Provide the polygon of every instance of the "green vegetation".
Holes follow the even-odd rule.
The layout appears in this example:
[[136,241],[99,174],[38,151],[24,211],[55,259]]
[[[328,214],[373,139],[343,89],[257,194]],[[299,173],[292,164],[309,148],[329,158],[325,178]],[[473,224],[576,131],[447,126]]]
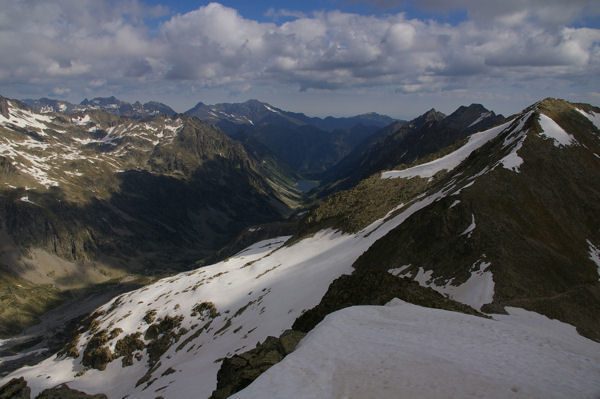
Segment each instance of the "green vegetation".
[[200,328],[188,337],[180,344],[178,346],[175,351],[179,351],[181,350],[199,336],[200,336],[203,332],[208,330],[213,320],[211,319]]
[[149,326],[144,335],[145,339],[150,341],[146,347],[149,357],[148,361],[150,366],[154,366],[160,358],[172,345],[178,341],[181,336],[187,333],[187,330],[183,328],[179,328],[183,319],[183,316],[177,316],[173,317],[168,315]]
[[154,309],[147,311],[143,319],[147,324],[151,324],[155,320],[156,310]]
[[226,321],[222,327],[216,331],[215,332],[213,335],[215,336],[219,334],[223,333],[231,326],[232,322],[231,323],[231,318],[227,318]]
[[203,302],[193,306],[191,316],[196,317],[197,316],[200,320],[204,320],[208,318],[213,319],[219,315],[219,314],[213,302]]
[[8,273],[4,272],[0,270],[0,338],[6,337],[17,334],[24,328],[35,323],[42,314],[61,303],[66,298],[57,289],[47,285],[33,285]]
[[123,329],[119,328],[114,328],[110,333],[108,339],[111,340],[115,338],[121,333],[123,332]]
[[14,378],[0,388],[0,399],[30,399],[31,389],[27,385],[27,383],[23,377],[18,378]]
[[164,376],[172,374],[176,372],[176,370],[171,367],[170,367],[162,373],[161,376]]
[[[390,211],[400,204],[409,202],[419,194],[423,192],[432,184],[428,179],[414,178],[409,180],[403,179],[382,179],[379,173],[362,181],[356,186],[348,190],[339,192],[329,196],[317,205],[301,222],[298,229],[298,237],[309,235],[328,227],[351,233],[360,231],[374,221],[385,216]],[[434,182],[440,177],[436,176]]]
[[100,370],[104,370],[106,366],[112,359],[112,354],[109,348],[105,345],[108,341],[108,337],[105,329],[92,336],[85,348],[82,359],[82,364],[87,367],[94,368]]
[[122,366],[124,367],[133,365],[133,355],[135,351],[142,351],[145,347],[145,343],[140,338],[142,333],[138,332],[134,334],[129,334],[117,341],[115,345],[115,352],[113,356],[114,359],[118,358],[123,356],[122,362]]

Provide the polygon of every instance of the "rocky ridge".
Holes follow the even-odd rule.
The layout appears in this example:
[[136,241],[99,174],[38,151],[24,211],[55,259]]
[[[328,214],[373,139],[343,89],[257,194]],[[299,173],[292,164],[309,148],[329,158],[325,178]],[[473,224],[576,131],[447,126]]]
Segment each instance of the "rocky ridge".
[[[95,311],[60,355],[32,368],[17,371],[1,382],[23,376],[34,393],[64,383],[83,392],[98,393],[98,379],[104,380],[103,391],[109,398],[130,395],[137,397],[208,397],[215,388],[233,391],[232,385],[246,385],[243,375],[252,374],[282,356],[281,351],[255,360],[257,367],[246,370],[247,362],[264,347],[255,348],[253,343],[267,340],[266,349],[287,329],[311,330],[326,314],[351,305],[384,303],[395,296],[418,304],[491,317],[515,305],[574,325],[582,335],[598,340],[600,327],[594,317],[599,305],[598,222],[600,218],[595,181],[600,160],[599,108],[547,98],[502,124],[471,135],[466,139],[431,156],[432,160],[377,173],[355,188],[369,194],[358,198],[345,192],[334,195],[306,215],[299,234],[258,242],[221,263],[179,274],[118,297]],[[232,374],[218,387],[217,378],[220,363],[228,364],[221,374]],[[65,374],[56,370],[73,370]]]
[[503,115],[498,115],[479,104],[472,104],[468,106],[461,106],[451,114],[447,116],[440,112],[432,109],[409,122],[397,122],[385,127],[369,137],[335,165],[321,176],[324,185],[320,190],[320,197],[339,190],[351,188],[364,179],[381,170],[393,168],[400,164],[409,165],[419,160],[423,162],[427,156],[433,157],[441,150],[454,144],[459,145],[458,141],[477,131],[481,131],[501,123],[504,119]]
[[[295,181],[272,162],[260,162],[247,153],[241,144],[231,139],[218,129],[185,115],[160,115],[140,121],[97,110],[73,114],[51,113],[40,114],[18,101],[1,98],[4,110],[0,120],[0,172],[2,176],[0,191],[0,246],[3,282],[9,285],[7,273],[27,284],[50,284],[61,289],[76,288],[134,274],[155,275],[184,268],[212,254],[249,226],[280,219],[289,214],[301,197],[294,187]],[[19,326],[21,322],[4,320],[3,327]]]

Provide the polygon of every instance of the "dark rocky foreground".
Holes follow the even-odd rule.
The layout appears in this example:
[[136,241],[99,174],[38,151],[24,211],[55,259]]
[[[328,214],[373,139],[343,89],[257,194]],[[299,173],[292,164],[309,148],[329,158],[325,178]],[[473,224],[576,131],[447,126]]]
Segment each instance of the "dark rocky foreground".
[[[69,388],[66,383],[56,387],[44,390],[34,398],[37,399],[107,399],[106,395],[103,394],[89,395],[83,392]],[[23,377],[13,379],[7,384],[0,388],[0,399],[31,399],[31,391]]]

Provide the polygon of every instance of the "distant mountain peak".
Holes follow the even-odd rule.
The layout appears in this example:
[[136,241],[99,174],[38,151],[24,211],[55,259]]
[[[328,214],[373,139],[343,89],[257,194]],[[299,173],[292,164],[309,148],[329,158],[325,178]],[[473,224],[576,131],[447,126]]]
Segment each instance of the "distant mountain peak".
[[6,118],[8,119],[10,117],[9,108],[7,101],[7,99],[1,96],[0,97],[0,114]]
[[36,112],[45,113],[53,112],[71,114],[93,109],[101,109],[117,115],[140,119],[141,118],[150,117],[159,114],[166,114],[171,116],[177,113],[167,105],[155,101],[151,101],[143,104],[138,100],[132,104],[120,100],[114,96],[109,97],[97,97],[90,99],[86,98],[78,104],[73,104],[66,101],[52,99],[44,97],[36,100],[30,99],[23,101]]
[[409,122],[409,126],[411,126],[415,128],[419,128],[425,124],[429,122],[439,121],[445,118],[447,116],[441,112],[440,112],[433,108],[432,108],[426,112],[418,117]]
[[445,114],[441,113],[443,112],[438,111],[434,108],[432,108],[425,113],[421,116],[427,119],[436,120],[445,117]]

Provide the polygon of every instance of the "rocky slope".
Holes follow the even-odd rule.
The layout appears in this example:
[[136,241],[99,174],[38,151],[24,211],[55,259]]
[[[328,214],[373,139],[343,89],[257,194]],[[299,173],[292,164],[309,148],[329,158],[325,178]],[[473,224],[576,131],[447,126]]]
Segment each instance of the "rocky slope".
[[[300,195],[294,188],[295,181],[271,163],[259,161],[247,153],[241,144],[232,140],[218,129],[185,115],[168,116],[162,115],[139,121],[96,110],[73,114],[37,113],[22,103],[2,98],[2,114],[0,118],[0,159],[2,179],[0,186],[0,243],[2,271],[37,285],[50,284],[60,289],[75,288],[121,277],[127,274],[158,274],[183,268],[211,254],[249,226],[280,219],[298,202]],[[3,319],[1,335],[14,331],[7,319]]]
[[[570,396],[595,397],[600,391],[595,378],[598,343],[575,334],[573,326],[585,337],[600,341],[599,308],[600,247],[599,224],[600,108],[547,98],[498,126],[470,135],[467,139],[436,154],[431,161],[376,174],[349,191],[332,195],[306,216],[297,234],[262,241],[217,264],[169,277],[109,301],[82,322],[63,351],[36,366],[19,370],[1,380],[0,385],[23,376],[33,396],[47,389],[67,382],[70,388],[91,394],[104,393],[110,398],[201,397],[223,397],[250,383],[250,378],[269,368],[268,372],[236,397],[289,396],[290,386],[301,397],[318,397],[327,392],[365,397],[374,392],[400,392],[414,396],[440,397],[446,392],[466,393],[461,388],[489,397]],[[291,354],[282,346],[289,328],[307,332],[315,327]],[[387,309],[367,308],[326,315],[352,305],[381,305],[396,297],[421,306],[393,302]],[[406,374],[412,378],[397,378],[402,371],[392,364],[418,364],[422,373]],[[365,347],[360,359],[342,356],[348,347]],[[467,380],[458,385],[453,369],[461,364]],[[382,368],[373,374],[373,385],[351,385],[364,380],[379,364]],[[578,380],[576,389],[560,378],[566,374]],[[419,375],[433,376],[434,386],[421,379],[409,385]],[[436,350],[427,349],[427,339],[436,340]],[[217,382],[217,373],[232,383]],[[539,314],[560,320],[551,321]]]
[[409,122],[397,122],[382,129],[365,140],[337,164],[324,173],[321,177],[323,184],[321,191],[321,196],[343,189],[347,189],[355,185],[361,180],[380,170],[392,168],[400,164],[410,165],[419,159],[438,152],[475,132],[487,129],[502,122],[504,117],[488,110],[478,103],[467,106],[461,106],[454,112],[447,116],[433,109]]
[[161,114],[172,116],[176,114],[174,110],[165,104],[153,101],[147,102],[143,104],[138,101],[132,104],[118,99],[113,96],[109,97],[96,97],[91,100],[85,99],[79,104],[74,104],[64,101],[46,98],[35,99],[26,99],[22,101],[38,113],[49,113],[53,112],[70,114],[92,110],[103,110],[121,116],[137,119],[155,116]]
[[276,154],[279,160],[289,165],[298,172],[310,177],[322,172],[339,161],[361,142],[380,128],[394,122],[393,118],[373,113],[343,118],[328,117],[323,119],[307,116],[303,114],[286,111],[256,100],[250,100],[244,103],[207,105],[200,103],[185,113],[217,126],[236,139],[250,136]]
[[200,102],[185,113],[211,123],[219,125],[225,121],[237,125],[249,125],[274,124],[280,126],[295,126],[310,125],[324,131],[333,131],[339,129],[349,129],[358,125],[380,127],[386,126],[395,121],[392,118],[372,112],[351,117],[330,117],[323,118],[309,117],[302,113],[290,112],[256,100],[249,100],[243,103],[224,103],[212,105],[207,105]]
[[[247,142],[247,136],[259,143],[276,156],[277,168],[283,169],[292,167],[293,173],[298,172],[308,175],[321,173],[344,157],[361,142],[379,129],[395,121],[392,118],[372,112],[351,117],[338,118],[329,116],[325,118],[309,117],[304,114],[286,111],[257,100],[250,100],[243,103],[226,103],[207,105],[200,102],[184,113],[195,117],[209,124],[216,125],[237,141]],[[55,112],[72,114],[95,110],[101,110],[120,116],[136,119],[150,118],[160,114],[171,116],[176,114],[174,110],[165,104],[153,101],[142,104],[138,101],[132,104],[118,99],[114,96],[85,99],[79,104],[74,104],[64,101],[45,98],[24,100],[36,113],[46,113]]]

